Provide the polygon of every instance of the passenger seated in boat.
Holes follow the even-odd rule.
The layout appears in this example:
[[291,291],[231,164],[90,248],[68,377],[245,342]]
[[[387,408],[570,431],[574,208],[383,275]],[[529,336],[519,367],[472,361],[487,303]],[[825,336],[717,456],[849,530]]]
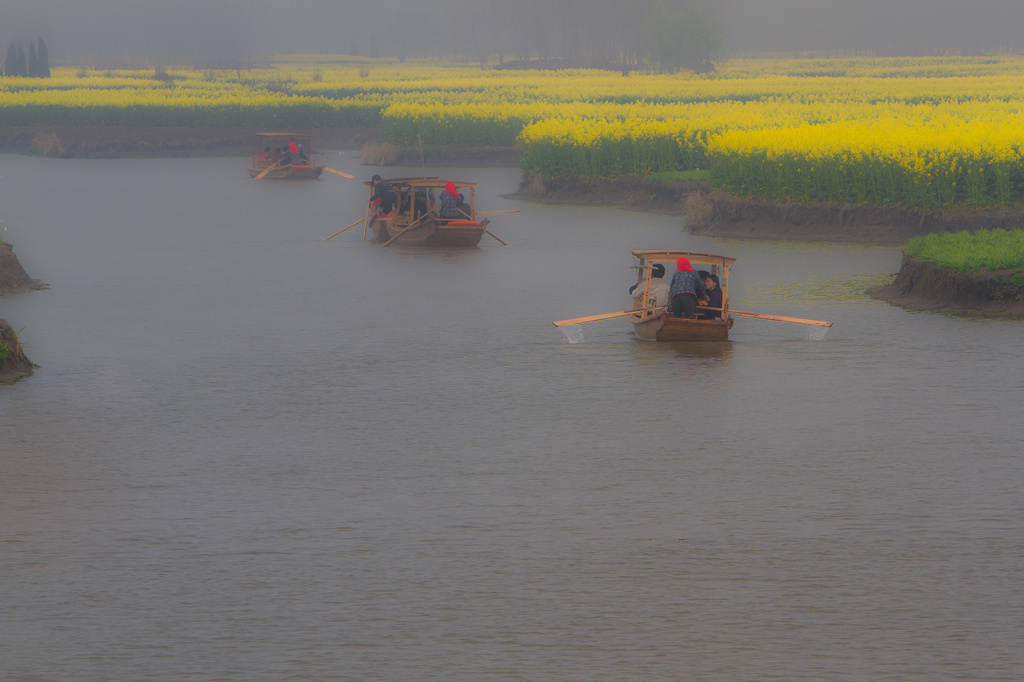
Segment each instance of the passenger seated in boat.
[[268,160],[272,157],[271,147],[267,144],[264,151],[260,156],[261,159]]
[[281,147],[275,147],[271,158],[272,162],[277,163],[281,161],[283,157]]
[[308,156],[304,150],[302,145],[300,144],[297,149],[297,154],[300,164],[304,165],[308,165]]
[[414,201],[414,218],[418,217],[424,214],[428,211],[428,197],[427,190],[423,188],[419,188],[415,190]]
[[697,300],[707,299],[707,292],[704,285],[687,258],[680,256],[677,260],[677,270],[672,279],[670,287],[670,297],[673,316],[679,318],[696,319]]
[[393,209],[398,200],[398,196],[389,183],[383,181],[380,175],[375,174],[371,180],[373,187],[373,192],[371,196],[370,203],[374,206],[378,207],[380,212],[380,217],[388,217]]
[[[649,297],[647,304],[657,307],[664,307],[668,305],[670,300],[669,292],[670,288],[669,283],[664,280],[664,275],[666,271],[664,265],[656,263],[651,266],[651,275],[652,277],[650,286]],[[640,300],[644,292],[644,282],[642,281],[630,286],[629,292],[635,300]]]
[[440,199],[441,205],[437,216],[443,221],[461,218],[457,208],[459,196],[453,180],[446,183],[445,189],[441,194]]
[[719,285],[719,277],[706,271],[699,271],[698,273],[704,283],[707,294],[707,298],[700,304],[709,308],[714,308],[717,310],[705,310],[701,312],[701,318],[710,320],[721,319],[722,297],[722,292]]
[[470,206],[465,201],[464,195],[460,192],[458,195],[458,200],[456,206],[456,210],[459,219],[472,220],[472,215]]

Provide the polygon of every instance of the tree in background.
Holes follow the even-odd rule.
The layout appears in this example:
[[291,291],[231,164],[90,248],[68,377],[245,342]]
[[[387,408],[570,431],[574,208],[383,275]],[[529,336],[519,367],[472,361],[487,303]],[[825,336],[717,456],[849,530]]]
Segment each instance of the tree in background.
[[6,54],[4,74],[9,77],[21,75],[16,71],[18,71],[17,51],[15,45],[11,43]]
[[46,78],[51,77],[48,56],[48,51],[42,38],[40,36],[38,50],[35,43],[31,43],[27,58],[22,45],[15,46],[12,42],[7,51],[3,72],[7,76],[31,77]]
[[38,77],[38,61],[34,42],[30,42],[30,48],[28,54],[27,73],[28,77]]
[[6,76],[27,77],[28,73],[25,53],[23,47],[19,45],[17,47],[12,43],[9,47],[7,53],[4,72]]
[[48,55],[48,50],[41,36],[37,41],[39,46],[37,51],[38,57],[38,77],[45,78],[51,77]]
[[28,75],[26,54],[22,46],[19,43],[17,50],[17,76],[27,77]]
[[684,68],[700,73],[715,70],[712,61],[721,55],[723,42],[722,33],[716,22],[706,19],[700,7],[696,6],[691,10],[684,9],[674,10],[665,4],[660,4],[647,12],[644,23],[644,32],[652,58],[657,62],[660,71],[674,73]]

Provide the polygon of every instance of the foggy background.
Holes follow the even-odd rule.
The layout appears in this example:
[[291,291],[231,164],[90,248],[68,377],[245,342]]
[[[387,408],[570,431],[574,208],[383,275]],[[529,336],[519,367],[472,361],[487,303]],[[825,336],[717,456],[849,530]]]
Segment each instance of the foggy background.
[[[0,0],[0,56],[11,43],[25,46],[42,36],[48,48],[51,65],[88,66],[215,65],[228,68],[242,60],[257,60],[280,54],[309,53],[393,57],[461,57],[473,61],[496,59],[499,50],[507,59],[556,58],[584,52],[618,60],[618,54],[633,49],[646,10],[657,3],[649,0],[327,0]],[[730,54],[826,52],[849,54],[915,55],[944,53],[971,54],[1024,50],[1024,0],[686,0],[670,0],[665,4],[688,8],[698,5],[721,26],[724,50]]]

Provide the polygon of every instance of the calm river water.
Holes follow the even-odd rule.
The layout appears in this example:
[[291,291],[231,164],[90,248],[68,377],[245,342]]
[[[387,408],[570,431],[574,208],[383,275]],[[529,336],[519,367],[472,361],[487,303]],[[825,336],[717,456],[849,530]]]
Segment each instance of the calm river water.
[[[0,309],[40,368],[30,379],[0,388],[0,679],[9,680],[917,680],[1024,679],[1024,527],[1021,322],[963,319],[897,309],[863,294],[899,269],[900,247],[735,241],[689,236],[676,218],[599,208],[552,207],[502,199],[519,185],[517,169],[443,169],[442,176],[480,181],[479,210],[520,212],[494,216],[492,228],[509,246],[486,237],[479,248],[453,251],[384,248],[362,240],[362,225],[324,243],[319,240],[364,215],[365,186],[333,175],[307,183],[252,181],[242,159],[56,160],[4,155],[0,157],[0,218],[26,271],[53,288],[0,299]],[[803,326],[740,318],[727,345],[694,346],[638,342],[624,319],[559,331],[550,321],[628,308],[633,248],[689,248],[735,256],[731,299],[736,309],[835,321],[824,337]],[[331,153],[327,164],[368,179],[352,154]]]

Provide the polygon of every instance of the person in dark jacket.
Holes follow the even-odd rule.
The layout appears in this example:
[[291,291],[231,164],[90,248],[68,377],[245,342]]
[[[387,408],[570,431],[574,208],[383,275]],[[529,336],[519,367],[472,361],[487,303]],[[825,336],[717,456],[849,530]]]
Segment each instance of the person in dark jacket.
[[380,175],[375,174],[371,180],[373,187],[373,192],[369,203],[380,208],[380,217],[388,217],[393,209],[397,201],[397,195],[389,183],[383,180]]
[[689,319],[696,319],[696,302],[707,298],[707,292],[704,285],[687,258],[681,256],[677,261],[677,271],[673,276],[670,287],[671,306],[674,317],[680,318],[684,316]]
[[699,271],[698,274],[704,283],[707,294],[707,299],[701,304],[710,308],[715,308],[718,310],[706,310],[701,312],[702,319],[721,319],[722,311],[721,312],[723,298],[718,276],[705,271]]

